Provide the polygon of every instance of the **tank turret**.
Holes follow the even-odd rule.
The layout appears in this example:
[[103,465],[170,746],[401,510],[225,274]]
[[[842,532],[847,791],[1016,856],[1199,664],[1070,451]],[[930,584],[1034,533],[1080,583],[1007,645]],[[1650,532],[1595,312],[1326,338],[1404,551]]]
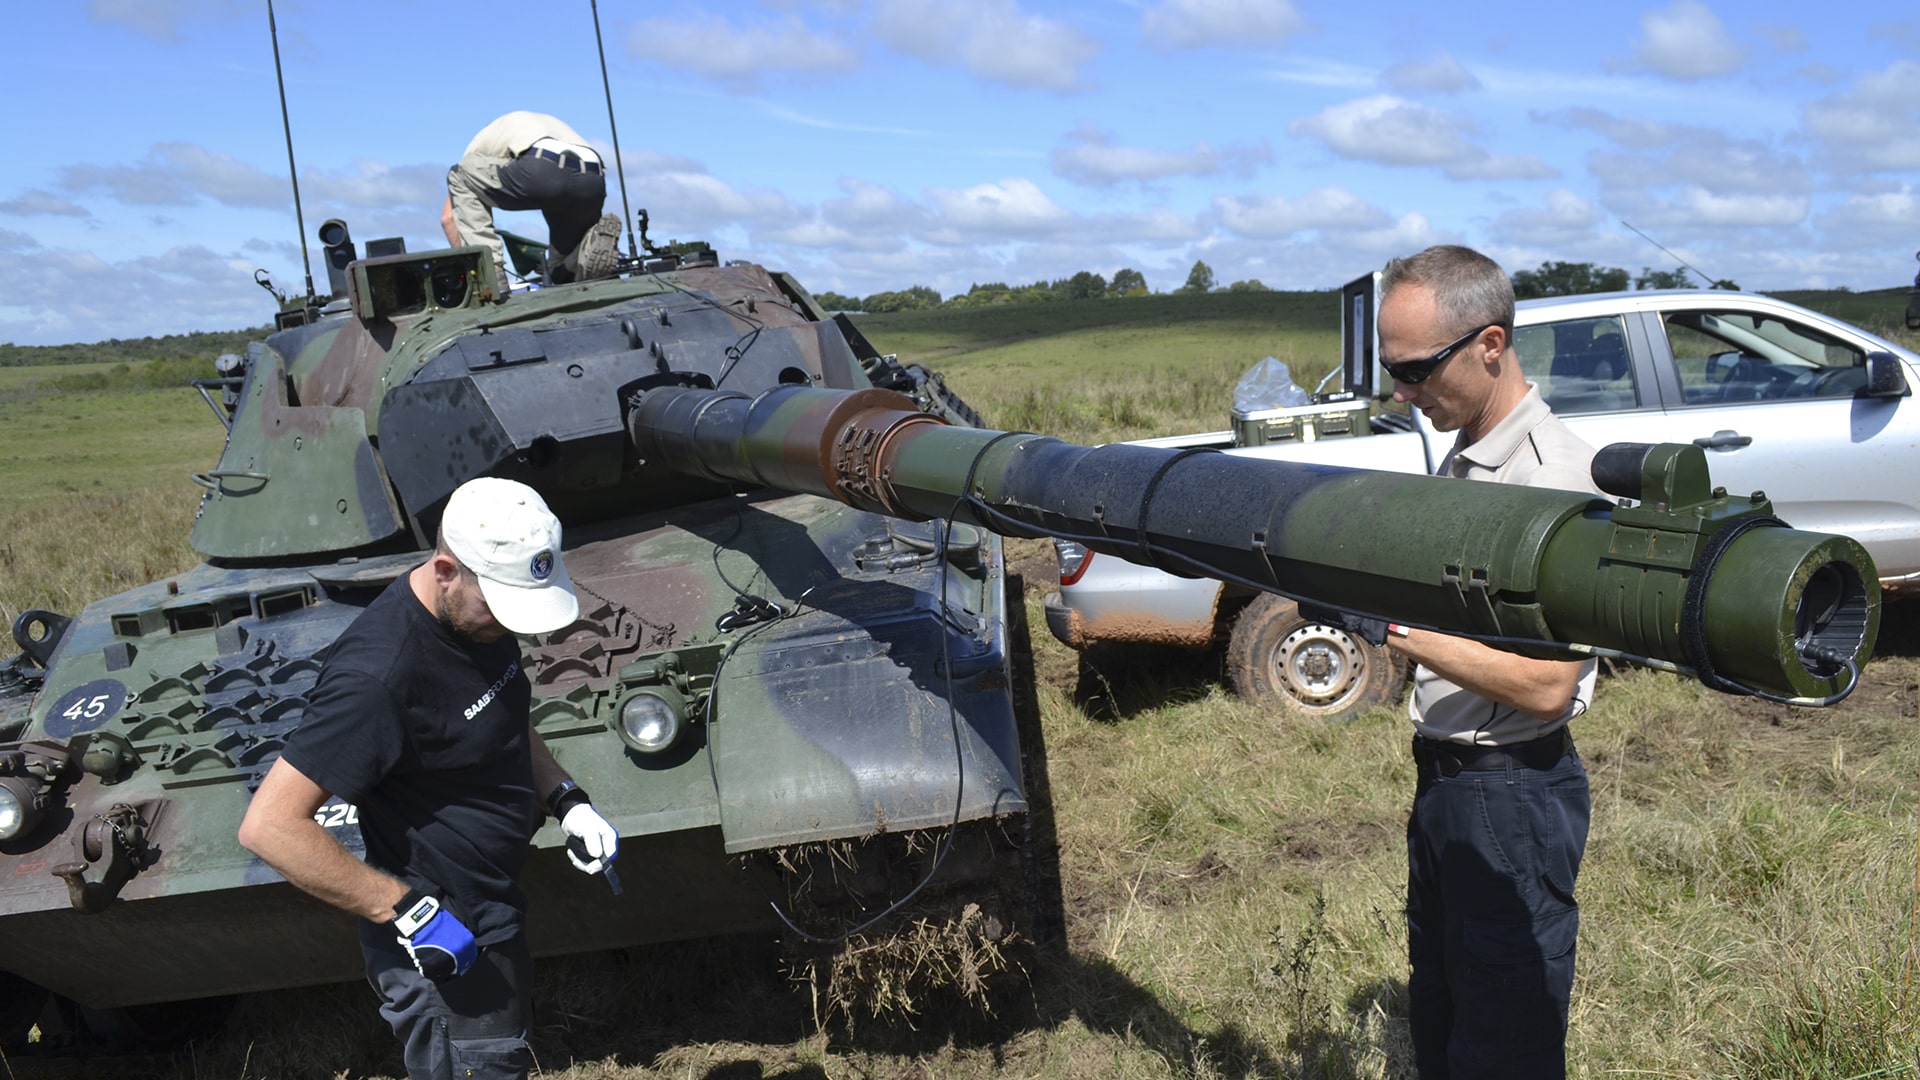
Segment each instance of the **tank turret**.
[[[1488,486],[1467,506],[1444,481],[1123,446],[1091,448],[989,429],[932,374],[883,356],[788,276],[700,251],[631,260],[622,277],[507,294],[486,250],[470,247],[342,260],[338,299],[292,312],[280,330],[223,364],[216,410],[229,432],[192,530],[203,565],[61,615],[29,611],[14,628],[24,656],[0,672],[0,1034],[22,1029],[48,991],[99,1010],[358,977],[352,920],[288,886],[234,840],[250,795],[296,725],[329,644],[382,588],[424,558],[450,492],[474,476],[503,476],[535,486],[565,523],[566,561],[582,599],[576,623],[523,644],[541,736],[623,835],[624,893],[572,871],[551,822],[536,835],[526,880],[535,953],[563,953],[755,928],[826,938],[912,905],[981,904],[999,931],[1043,932],[1048,897],[1034,868],[1023,730],[1013,702],[1006,572],[998,535],[1067,535],[1103,552],[1549,653],[1563,644],[1684,667],[1719,685],[1814,702],[1845,692],[1880,616],[1872,563],[1853,541],[1780,527],[1763,502],[1714,490],[1695,447],[1610,449],[1606,487],[1632,507],[1576,494]],[[354,807],[333,802],[318,817],[351,848],[359,843]],[[344,224],[328,222],[329,253],[353,254]]]

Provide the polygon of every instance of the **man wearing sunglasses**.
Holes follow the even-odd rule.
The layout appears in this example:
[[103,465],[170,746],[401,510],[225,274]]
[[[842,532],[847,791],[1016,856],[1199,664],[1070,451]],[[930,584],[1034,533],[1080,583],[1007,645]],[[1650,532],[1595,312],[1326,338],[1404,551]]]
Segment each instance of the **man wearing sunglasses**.
[[[1418,664],[1410,703],[1418,781],[1408,827],[1409,1008],[1416,1066],[1421,1077],[1564,1077],[1566,1027],[1579,917],[1573,889],[1589,829],[1589,781],[1566,727],[1592,700],[1596,662],[1535,659],[1493,649],[1476,641],[1393,625],[1385,640]],[[1465,247],[1441,246],[1390,262],[1384,271],[1378,323],[1381,359],[1394,380],[1394,398],[1421,410],[1438,430],[1459,433],[1437,472],[1466,479],[1593,492],[1589,471],[1594,451],[1552,414],[1536,386],[1526,381],[1513,342],[1514,296],[1509,278],[1493,260]]]

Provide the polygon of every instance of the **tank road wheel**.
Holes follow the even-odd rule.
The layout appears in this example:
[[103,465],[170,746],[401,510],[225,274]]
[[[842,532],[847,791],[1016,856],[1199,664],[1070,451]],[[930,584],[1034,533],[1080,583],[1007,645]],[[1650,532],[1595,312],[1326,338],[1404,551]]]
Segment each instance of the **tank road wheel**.
[[1264,593],[1248,604],[1234,623],[1227,650],[1227,665],[1236,692],[1247,701],[1286,708],[1328,720],[1344,719],[1361,710],[1395,702],[1410,672],[1405,658],[1396,652],[1367,644],[1340,629],[1305,620],[1292,600]]

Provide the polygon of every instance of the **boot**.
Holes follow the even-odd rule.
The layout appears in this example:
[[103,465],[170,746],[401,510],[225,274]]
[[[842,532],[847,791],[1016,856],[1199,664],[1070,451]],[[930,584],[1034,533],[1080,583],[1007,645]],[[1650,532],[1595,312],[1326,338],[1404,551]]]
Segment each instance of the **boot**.
[[618,215],[608,213],[602,216],[581,241],[576,260],[577,269],[576,280],[589,280],[611,276],[617,271],[619,263],[619,240],[622,230],[622,223]]

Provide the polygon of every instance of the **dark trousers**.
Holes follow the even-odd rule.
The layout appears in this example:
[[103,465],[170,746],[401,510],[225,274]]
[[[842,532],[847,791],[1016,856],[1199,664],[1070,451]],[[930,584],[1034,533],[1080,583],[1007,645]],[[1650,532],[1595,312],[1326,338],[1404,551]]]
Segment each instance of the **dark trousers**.
[[548,281],[558,284],[576,280],[578,250],[587,230],[599,221],[605,197],[605,172],[589,172],[568,168],[531,153],[517,158],[499,171],[499,190],[493,194],[493,205],[504,210],[540,210],[549,229]]
[[485,947],[465,974],[440,984],[421,976],[397,941],[391,926],[360,922],[360,937],[368,980],[382,1001],[380,1011],[400,1040],[410,1080],[451,1080],[471,1077],[486,1080],[526,1080],[532,1061],[528,1043],[531,1015],[531,959],[523,936]]
[[1590,815],[1589,783],[1583,763],[1570,746],[1559,760],[1536,769],[1510,760],[1493,770],[1461,769],[1420,754],[1420,775],[1408,828],[1409,1013],[1416,1068],[1423,1079],[1564,1077],[1567,1017],[1574,974],[1578,917],[1573,888],[1587,840]]

